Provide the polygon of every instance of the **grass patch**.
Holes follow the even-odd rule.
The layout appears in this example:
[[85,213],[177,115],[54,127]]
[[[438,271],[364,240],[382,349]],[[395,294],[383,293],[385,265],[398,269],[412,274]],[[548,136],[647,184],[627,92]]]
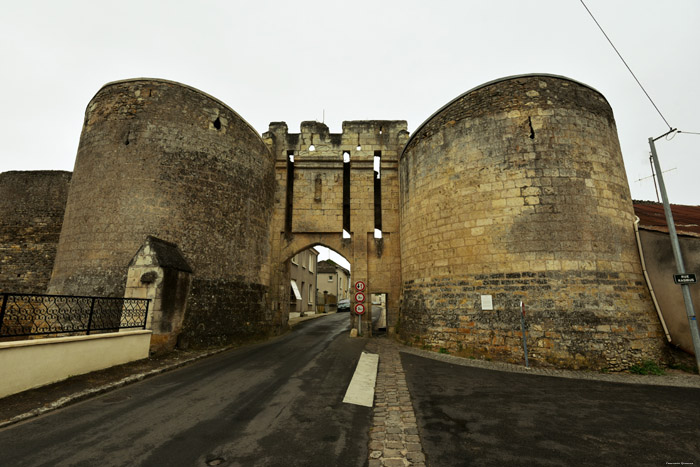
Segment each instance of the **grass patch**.
[[439,353],[444,354],[449,354],[449,352],[446,348],[442,347],[439,348]]
[[629,371],[634,374],[645,375],[664,375],[665,373],[663,369],[659,367],[656,363],[650,360],[647,360],[638,365],[634,365],[629,368]]

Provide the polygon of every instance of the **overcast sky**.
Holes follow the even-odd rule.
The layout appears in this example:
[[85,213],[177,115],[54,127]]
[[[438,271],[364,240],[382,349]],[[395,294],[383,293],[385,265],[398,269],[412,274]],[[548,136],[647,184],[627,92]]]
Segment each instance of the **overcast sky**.
[[[298,132],[301,120],[323,120],[333,132],[340,132],[343,120],[403,119],[411,132],[441,106],[467,90],[490,80],[517,74],[544,73],[564,75],[592,86],[604,94],[614,110],[633,199],[656,200],[654,189],[650,176],[648,138],[669,130],[578,0],[332,1],[198,1],[0,1],[1,156],[0,171],[54,169],[72,171],[86,105],[104,83],[138,77],[164,78],[193,86],[225,102],[262,133],[271,121],[286,121],[292,132]],[[700,0],[585,0],[587,4],[673,128],[700,133]],[[656,143],[672,203],[699,205],[700,135],[679,134],[673,139]]]

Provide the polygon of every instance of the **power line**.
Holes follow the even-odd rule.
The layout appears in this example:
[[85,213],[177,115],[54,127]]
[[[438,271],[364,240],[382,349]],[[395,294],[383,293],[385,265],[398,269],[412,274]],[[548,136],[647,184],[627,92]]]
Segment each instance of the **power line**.
[[700,132],[694,132],[684,131],[678,130],[678,133],[681,134],[685,134],[700,135]]
[[649,100],[663,120],[670,129],[672,128],[657,106],[652,99],[636,76],[626,62],[611,40],[605,32],[592,13],[586,5],[583,0],[579,0],[594,21],[610,44],[633,77],[637,83]]

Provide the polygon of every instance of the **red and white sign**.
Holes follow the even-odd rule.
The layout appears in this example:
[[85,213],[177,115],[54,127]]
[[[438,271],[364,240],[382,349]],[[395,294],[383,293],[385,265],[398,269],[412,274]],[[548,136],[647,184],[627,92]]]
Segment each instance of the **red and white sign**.
[[365,305],[362,303],[356,303],[354,309],[356,314],[361,315],[365,313],[366,309]]
[[361,292],[357,292],[354,297],[355,298],[355,302],[361,303],[365,301],[365,294]]
[[362,281],[357,281],[355,284],[355,290],[358,292],[362,292],[365,290],[366,286],[366,284]]

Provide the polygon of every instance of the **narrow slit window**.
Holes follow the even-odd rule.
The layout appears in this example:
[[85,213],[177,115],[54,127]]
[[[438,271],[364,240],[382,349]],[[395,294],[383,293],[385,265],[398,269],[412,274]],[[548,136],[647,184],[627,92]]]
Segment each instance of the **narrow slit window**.
[[375,226],[374,231],[374,238],[382,238],[382,217],[381,194],[381,151],[375,151],[374,155],[374,222]]
[[344,151],[343,154],[343,239],[349,239],[351,230],[350,227],[350,155],[349,151]]
[[294,150],[287,150],[287,173],[286,196],[285,219],[285,233],[287,236],[291,235],[292,227],[293,196],[294,174]]

